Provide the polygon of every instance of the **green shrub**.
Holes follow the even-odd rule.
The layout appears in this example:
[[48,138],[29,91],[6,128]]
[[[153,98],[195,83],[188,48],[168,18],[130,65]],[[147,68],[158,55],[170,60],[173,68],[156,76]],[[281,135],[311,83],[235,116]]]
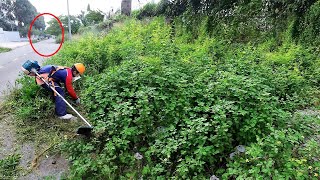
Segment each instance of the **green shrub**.
[[[58,35],[55,40],[56,43],[59,44],[61,43],[62,39],[62,35]],[[69,38],[68,33],[65,33],[64,36],[64,42],[63,43],[69,40]]]
[[118,11],[114,14],[116,15],[111,16],[111,19],[109,19],[115,23],[119,23],[124,21],[129,18],[128,17],[128,16],[121,14],[120,11]]
[[103,12],[99,10],[98,11],[92,10],[88,10],[87,14],[85,16],[85,21],[90,25],[98,24],[99,23],[103,22],[104,16]]
[[[311,135],[311,130],[305,127],[315,120],[300,124],[288,123],[293,121],[292,113],[318,100],[313,92],[317,92],[315,77],[319,77],[317,65],[320,61],[317,55],[299,45],[292,45],[290,41],[279,45],[274,39],[258,45],[232,43],[227,39],[209,38],[202,30],[198,31],[197,37],[182,30],[184,26],[176,27],[174,34],[172,27],[166,24],[164,18],[157,18],[149,22],[143,22],[128,20],[121,26],[113,28],[106,36],[96,35],[88,35],[76,41],[65,43],[64,47],[58,55],[50,59],[46,63],[70,66],[76,62],[83,62],[87,68],[84,78],[75,88],[81,89],[81,97],[89,118],[95,128],[95,136],[90,140],[81,139],[69,140],[62,147],[69,155],[72,162],[69,179],[85,179],[93,177],[97,179],[134,179],[145,178],[208,179],[212,174],[229,178],[237,178],[243,170],[246,177],[266,177],[267,173],[275,174],[280,170],[286,172],[290,170],[288,154],[301,142],[298,137]],[[16,97],[20,115],[32,119],[40,115],[41,107],[46,112],[50,109],[42,99],[47,97],[34,86],[30,86],[27,78],[22,80],[22,88]],[[246,159],[255,159],[254,155],[264,149],[262,156],[273,156],[268,160],[277,162],[277,168],[272,169],[268,163],[262,163],[268,173],[255,172],[255,164],[249,166],[237,167]],[[231,161],[229,155],[238,144],[248,147],[246,156]],[[283,141],[284,146],[278,154],[267,154],[269,149],[274,150],[280,145],[264,145],[260,143]],[[309,151],[316,153],[314,141],[307,141],[309,149],[302,150],[298,156],[306,159]],[[32,107],[26,105],[34,97],[40,99],[39,104]],[[308,165],[316,168],[318,163],[309,161]],[[256,146],[260,148],[257,152],[253,151]],[[287,156],[280,163],[282,155]],[[297,166],[299,170],[306,166]],[[289,164],[285,167],[279,167],[284,164]],[[283,133],[290,138],[285,139]],[[312,131],[316,135],[320,132]]]
[[[13,108],[16,109],[15,113],[19,119],[22,119],[26,121],[31,121],[29,120],[35,121],[40,120],[44,118],[48,118],[54,116],[54,108],[53,103],[49,100],[53,97],[50,97],[49,93],[39,87],[36,83],[34,78],[29,77],[25,76],[17,81],[23,88],[20,89],[13,92],[12,93],[12,99],[10,100],[14,101]],[[36,101],[33,100],[36,99]]]
[[157,10],[157,4],[153,3],[148,3],[140,9],[135,13],[133,14],[134,16],[132,17],[135,17],[141,20],[142,19],[148,17],[152,17],[156,16]]
[[94,27],[95,26],[81,26],[79,29],[78,33],[81,35],[86,34],[84,33],[92,32]]
[[100,31],[106,31],[111,29],[112,27],[113,22],[110,20],[105,20],[107,21],[100,22],[100,23],[96,25],[96,28]]
[[[227,50],[223,41],[201,37],[190,44],[184,35],[170,39],[170,28],[159,19],[145,25],[131,20],[121,28],[112,30],[105,38],[86,37],[78,42],[67,45],[63,52],[63,59],[68,61],[82,57],[84,62],[93,68],[83,84],[82,94],[90,119],[94,123],[96,135],[94,140],[89,142],[77,141],[65,144],[64,149],[69,152],[75,165],[71,168],[71,178],[85,178],[93,175],[97,178],[107,178],[130,177],[134,178],[145,177],[207,178],[213,174],[222,175],[229,160],[229,153],[239,144],[248,145],[257,143],[257,137],[264,137],[273,132],[275,126],[280,131],[287,126],[291,112],[310,103],[312,99],[312,84],[305,75],[317,59],[298,46],[282,46],[276,52],[265,53],[272,45],[256,47],[248,45],[229,45]],[[139,154],[143,156],[142,160],[135,159]],[[301,58],[307,54],[309,58]]]
[[320,148],[319,139],[317,136],[313,136],[313,133],[319,134],[319,126],[311,127],[305,122],[307,120],[300,117],[297,119],[300,123],[293,122],[300,126],[299,131],[290,128],[282,130],[274,130],[267,136],[257,139],[257,143],[253,143],[247,148],[245,153],[239,154],[231,161],[227,165],[227,172],[223,175],[223,179],[270,179],[268,178],[277,179],[318,179],[320,171],[320,163],[318,159],[320,156]]
[[305,19],[301,27],[303,30],[301,37],[301,42],[304,43],[308,44],[309,43],[316,46],[320,44],[320,37],[319,39],[320,33],[320,1],[317,1],[316,3],[311,6],[307,13],[305,17]]
[[1,159],[0,162],[0,178],[3,179],[16,179],[18,176],[18,167],[21,156],[17,154],[16,154],[8,156],[4,159]]
[[6,48],[0,47],[0,53],[12,51],[11,50],[10,48]]

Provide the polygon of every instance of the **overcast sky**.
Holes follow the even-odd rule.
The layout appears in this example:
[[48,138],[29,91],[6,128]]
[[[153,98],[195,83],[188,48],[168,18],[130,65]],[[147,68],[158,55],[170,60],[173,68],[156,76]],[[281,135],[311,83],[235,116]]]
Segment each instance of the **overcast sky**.
[[[69,0],[70,14],[73,15],[77,15],[81,13],[81,10],[86,10],[89,3],[92,10],[96,10],[98,9],[104,12],[109,12],[113,7],[114,11],[115,11],[120,8],[121,4],[121,0]],[[51,13],[57,16],[62,15],[67,15],[67,0],[29,0],[36,8],[39,13]],[[145,4],[149,2],[159,2],[159,0],[132,0],[132,7],[133,9],[137,9]],[[52,17],[45,15],[45,21],[48,22]]]

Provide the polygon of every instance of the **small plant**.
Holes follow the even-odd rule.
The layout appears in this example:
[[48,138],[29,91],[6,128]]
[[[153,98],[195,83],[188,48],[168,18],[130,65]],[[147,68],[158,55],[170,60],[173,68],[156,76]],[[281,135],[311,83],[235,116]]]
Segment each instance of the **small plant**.
[[[61,43],[62,39],[62,35],[58,35],[55,40],[56,43],[59,44]],[[68,34],[64,34],[64,42],[63,43],[69,40],[69,38]]]
[[320,145],[317,138],[308,138],[306,134],[311,135],[310,131],[306,131],[301,133],[290,128],[283,130],[275,130],[269,135],[261,139],[259,137],[256,142],[250,145],[245,155],[236,156],[235,161],[231,161],[227,164],[228,170],[223,176],[224,179],[230,179],[234,178],[241,179],[246,179],[250,178],[259,179],[281,179],[285,178],[294,179],[318,179],[318,175],[320,171],[320,162],[318,158],[320,157]]
[[9,156],[4,159],[0,160],[0,179],[16,179],[18,176],[18,167],[20,160],[21,156],[18,154],[14,154]]
[[6,48],[0,47],[0,53],[12,51],[11,50],[10,48]]

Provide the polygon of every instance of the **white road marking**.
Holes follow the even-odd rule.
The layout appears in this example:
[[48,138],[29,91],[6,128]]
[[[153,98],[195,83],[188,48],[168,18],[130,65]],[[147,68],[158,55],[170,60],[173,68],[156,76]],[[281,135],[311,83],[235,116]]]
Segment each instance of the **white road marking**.
[[4,68],[4,66],[0,66],[0,70],[2,68]]
[[17,61],[19,59],[17,58],[16,58],[12,61]]

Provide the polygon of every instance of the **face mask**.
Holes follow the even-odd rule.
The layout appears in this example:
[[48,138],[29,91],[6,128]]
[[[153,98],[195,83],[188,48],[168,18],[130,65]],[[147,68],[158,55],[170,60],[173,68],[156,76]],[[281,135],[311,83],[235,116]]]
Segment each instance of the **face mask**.
[[82,78],[79,76],[75,76],[77,77],[73,77],[72,80],[74,82]]

